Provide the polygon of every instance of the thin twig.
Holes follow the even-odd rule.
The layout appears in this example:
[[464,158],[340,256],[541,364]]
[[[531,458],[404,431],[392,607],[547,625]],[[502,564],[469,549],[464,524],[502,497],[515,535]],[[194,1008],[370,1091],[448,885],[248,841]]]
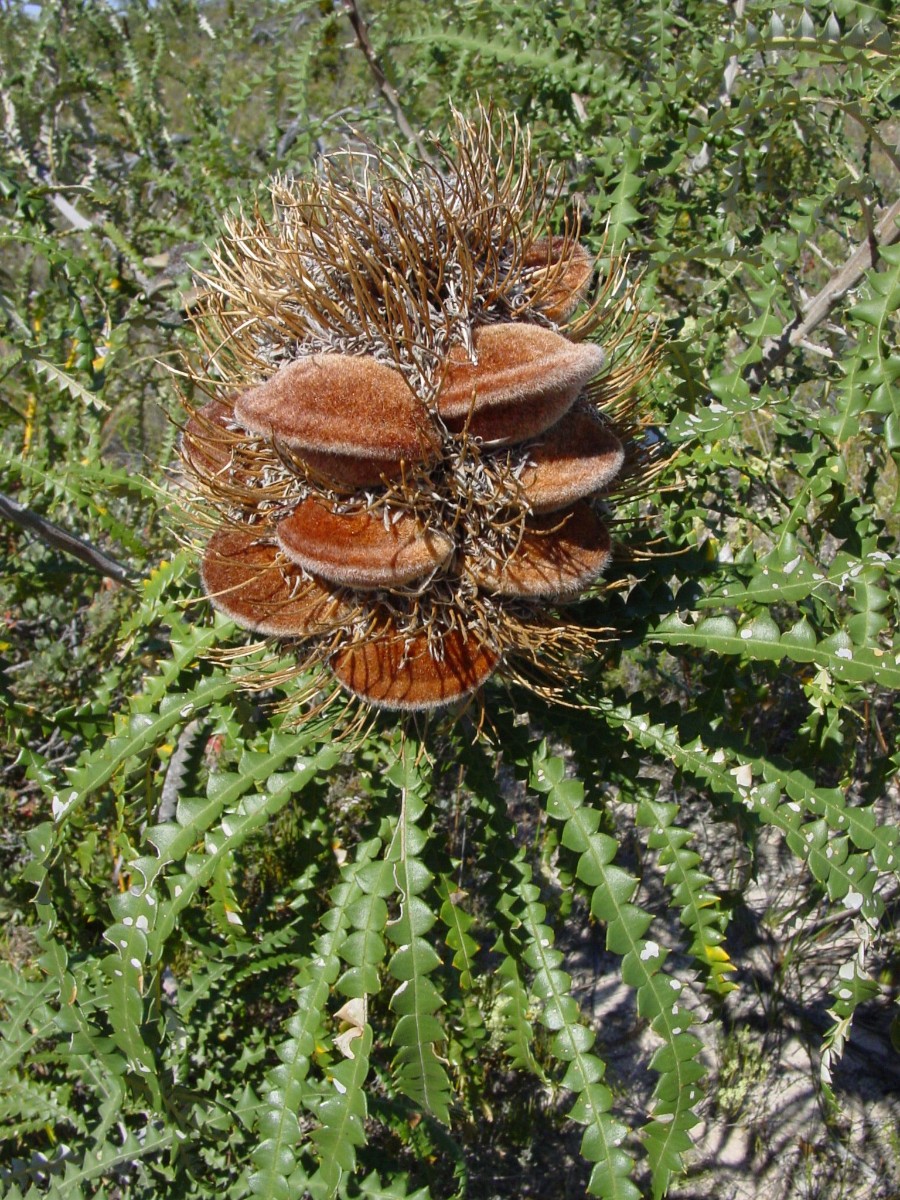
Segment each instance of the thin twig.
[[400,103],[399,95],[387,78],[375,52],[368,34],[368,28],[356,0],[342,0],[343,7],[353,28],[357,42],[366,60],[378,86],[404,138],[415,146],[420,159],[425,162],[432,161],[427,149],[418,134],[414,131],[405,114]]
[[[729,58],[723,76],[723,83],[719,98],[720,107],[730,106],[736,80],[740,72],[739,57],[735,54]],[[744,20],[746,0],[733,0],[732,29]]]
[[873,266],[877,260],[879,247],[891,245],[900,238],[900,198],[882,214],[870,237],[861,242],[846,261],[832,276],[821,290],[806,304],[801,312],[782,332],[779,337],[767,343],[761,360],[747,369],[745,377],[752,391],[758,391],[773,370],[782,363],[790,351],[806,340],[811,331],[823,321],[841,296],[857,284],[868,267]]
[[131,574],[125,566],[105,554],[86,541],[70,533],[54,523],[24,507],[0,492],[0,515],[15,525],[34,534],[47,544],[80,560],[104,576],[130,587],[135,587]]

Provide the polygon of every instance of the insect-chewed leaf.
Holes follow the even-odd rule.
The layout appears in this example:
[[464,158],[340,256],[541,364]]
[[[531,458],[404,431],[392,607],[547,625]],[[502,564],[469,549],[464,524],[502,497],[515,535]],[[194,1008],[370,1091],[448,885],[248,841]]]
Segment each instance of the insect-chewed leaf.
[[624,460],[624,450],[618,437],[590,411],[575,410],[568,413],[526,452],[527,464],[519,475],[519,481],[534,513],[552,512],[595,492],[610,483],[620,471]]
[[257,540],[259,531],[253,528],[239,529],[224,527],[213,534],[201,563],[201,576],[204,588],[215,607],[244,627],[268,635],[301,638],[328,631],[351,608],[334,594],[318,579],[305,579],[299,569],[284,559],[277,546]]
[[287,556],[308,570],[340,585],[362,589],[401,586],[425,575],[446,561],[455,546],[452,539],[442,533],[424,529],[412,514],[400,511],[389,521],[369,511],[337,513],[320,501],[310,498],[299,504],[292,514],[280,522],[277,529],[279,543]]
[[338,651],[331,663],[335,676],[347,690],[375,705],[396,710],[417,710],[432,709],[447,705],[477,690],[493,673],[499,662],[499,655],[470,636],[452,630],[443,636],[442,656],[439,660],[432,655],[426,633],[410,636],[391,631],[376,639]]
[[564,322],[572,313],[584,296],[591,279],[595,263],[593,256],[579,243],[567,237],[538,238],[528,247],[523,257],[522,266],[528,270],[537,308],[554,322]]
[[308,459],[312,467],[343,482],[347,472],[351,484],[379,482],[382,475],[397,476],[403,463],[430,462],[437,454],[438,436],[426,411],[400,372],[368,357],[333,354],[313,354],[284,365],[271,379],[241,395],[235,403],[236,418],[251,432],[273,437]]
[[474,579],[483,590],[504,596],[564,598],[585,589],[602,571],[610,558],[611,540],[608,529],[587,503],[579,502],[567,513],[556,513],[535,518],[529,522],[517,549],[502,565],[470,560],[468,567]]
[[573,342],[541,326],[512,322],[481,327],[474,335],[475,363],[467,358],[464,349],[454,346],[437,400],[438,411],[453,431],[467,428],[470,433],[494,444],[514,443],[540,434],[557,422],[568,411],[588,381],[598,373],[607,359],[599,345]]

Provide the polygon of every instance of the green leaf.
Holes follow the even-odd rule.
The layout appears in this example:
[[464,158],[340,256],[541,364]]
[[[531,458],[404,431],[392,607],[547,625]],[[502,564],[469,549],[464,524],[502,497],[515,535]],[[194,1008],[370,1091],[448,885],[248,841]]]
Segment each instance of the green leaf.
[[882,687],[900,688],[900,650],[855,645],[847,634],[842,631],[819,641],[812,637],[810,627],[802,620],[784,633],[770,616],[764,615],[743,623],[740,628],[730,616],[704,617],[695,624],[686,623],[678,614],[673,613],[662,621],[649,635],[652,640],[671,645],[693,646],[721,654],[734,654],[765,661],[780,661],[785,658],[822,667],[840,680],[856,683],[876,683]]
[[[687,1132],[698,1120],[693,1108],[702,1095],[695,1085],[703,1070],[694,1060],[701,1047],[700,1040],[687,1033],[694,1021],[681,996],[682,983],[661,973],[666,954],[656,941],[643,938],[653,918],[631,902],[638,881],[612,861],[618,848],[613,837],[596,832],[601,816],[584,804],[584,790],[579,781],[563,778],[565,767],[561,760],[547,759],[545,746],[533,758],[532,782],[543,789],[549,785],[548,812],[564,824],[562,843],[580,855],[575,871],[591,889],[591,912],[607,924],[607,949],[623,956],[622,978],[637,990],[638,1010],[664,1042],[668,1053],[653,1060],[661,1075],[655,1090],[653,1118],[642,1134],[651,1159],[655,1189],[662,1195],[672,1175],[683,1171],[681,1153],[691,1145]],[[538,977],[563,989],[568,978],[562,971]],[[571,1046],[565,1042],[553,1045],[554,1053],[571,1058]],[[550,1009],[553,1021],[569,1016],[566,1010]],[[556,1027],[567,1028],[565,1018]]]
[[434,1046],[446,1038],[435,1012],[444,1003],[428,976],[441,962],[440,956],[424,937],[436,920],[422,894],[429,890],[434,878],[417,855],[427,846],[427,834],[415,823],[426,812],[422,797],[426,785],[416,758],[418,746],[407,739],[387,778],[401,791],[401,811],[385,861],[392,863],[400,906],[399,918],[387,925],[387,935],[397,947],[388,968],[400,985],[391,996],[391,1010],[401,1014],[390,1041],[398,1049],[393,1062],[394,1081],[398,1091],[444,1124],[449,1124],[450,1081]]

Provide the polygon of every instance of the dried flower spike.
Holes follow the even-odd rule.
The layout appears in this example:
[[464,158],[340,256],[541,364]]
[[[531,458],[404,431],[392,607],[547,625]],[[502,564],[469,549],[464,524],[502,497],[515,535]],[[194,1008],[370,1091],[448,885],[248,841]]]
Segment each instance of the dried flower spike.
[[[570,231],[553,237],[545,230],[556,195],[516,126],[500,126],[522,168],[505,165],[497,133],[483,112],[474,123],[457,117],[455,136],[439,170],[368,152],[327,161],[318,179],[273,183],[274,219],[238,217],[215,255],[199,326],[214,372],[197,382],[211,394],[209,404],[190,413],[182,442],[183,461],[218,524],[203,557],[201,579],[212,604],[250,630],[288,641],[303,668],[324,664],[344,689],[369,704],[399,710],[438,709],[476,691],[497,669],[516,676],[521,664],[566,671],[591,639],[562,607],[593,586],[611,556],[608,497],[612,488],[643,465],[634,395],[654,356],[639,345],[640,321],[628,296],[616,298],[622,274],[614,269],[585,313],[571,320],[588,291],[596,264]],[[583,340],[598,331],[604,345]]]

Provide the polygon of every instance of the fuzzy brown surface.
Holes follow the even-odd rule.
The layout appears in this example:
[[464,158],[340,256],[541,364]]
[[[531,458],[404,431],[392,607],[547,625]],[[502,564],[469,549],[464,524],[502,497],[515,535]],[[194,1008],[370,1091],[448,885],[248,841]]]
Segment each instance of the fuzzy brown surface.
[[624,449],[618,437],[589,410],[569,412],[535,444],[528,448],[526,465],[519,475],[519,481],[535,514],[552,512],[600,490],[615,479],[624,464]]
[[240,624],[256,632],[272,636],[305,638],[328,629],[347,611],[347,606],[317,579],[304,579],[299,570],[285,561],[276,546],[256,541],[254,528],[247,530],[224,528],[213,534],[202,561],[201,574],[205,590],[215,607]]
[[432,655],[425,634],[409,639],[393,635],[342,650],[333,658],[332,667],[337,678],[348,691],[380,706],[398,710],[418,710],[440,707],[461,699],[477,690],[497,668],[498,655],[472,638],[454,630],[443,637],[443,657],[439,660]]
[[300,503],[290,516],[279,523],[277,531],[279,543],[286,554],[305,569],[339,585],[364,589],[403,585],[419,578],[441,565],[453,551],[454,543],[446,534],[425,530],[412,514],[398,512],[386,522],[381,516],[368,511],[344,513],[334,511],[316,499],[308,498]]

